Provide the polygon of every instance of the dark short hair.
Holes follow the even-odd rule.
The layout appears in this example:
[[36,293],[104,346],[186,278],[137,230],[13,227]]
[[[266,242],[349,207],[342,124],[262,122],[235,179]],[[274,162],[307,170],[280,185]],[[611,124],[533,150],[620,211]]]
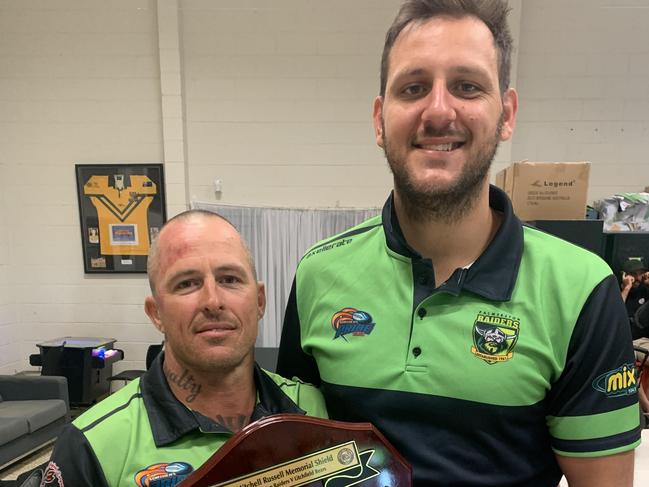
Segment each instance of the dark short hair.
[[643,272],[647,270],[647,268],[643,257],[638,256],[636,257],[627,257],[623,263],[623,271],[627,273],[638,272]]
[[160,229],[157,236],[151,242],[148,254],[147,265],[147,271],[150,287],[153,295],[156,295],[155,283],[159,269],[159,261],[158,240],[164,229],[172,223],[178,221],[189,220],[193,218],[201,218],[208,219],[212,218],[222,220],[234,228],[239,234],[242,244],[247,255],[248,260],[255,282],[257,278],[256,268],[252,254],[247,244],[237,229],[228,219],[221,215],[207,210],[199,209],[190,209],[176,215],[164,223]]
[[502,0],[406,0],[402,5],[392,24],[387,32],[381,62],[380,89],[380,95],[384,97],[386,88],[390,53],[393,46],[402,30],[411,23],[421,23],[435,17],[445,16],[455,18],[461,18],[469,16],[475,17],[485,23],[493,35],[495,47],[497,52],[499,83],[501,94],[509,87],[513,42],[507,22],[507,17],[510,10],[506,1]]

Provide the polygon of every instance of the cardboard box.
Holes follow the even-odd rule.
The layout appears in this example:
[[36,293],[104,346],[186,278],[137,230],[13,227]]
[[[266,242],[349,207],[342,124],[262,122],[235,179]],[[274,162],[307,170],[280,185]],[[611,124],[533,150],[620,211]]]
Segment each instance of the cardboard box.
[[496,185],[505,191],[512,200],[514,211],[522,221],[538,220],[580,220],[585,218],[590,167],[590,162],[536,162],[522,161],[516,162],[499,172],[496,176]]

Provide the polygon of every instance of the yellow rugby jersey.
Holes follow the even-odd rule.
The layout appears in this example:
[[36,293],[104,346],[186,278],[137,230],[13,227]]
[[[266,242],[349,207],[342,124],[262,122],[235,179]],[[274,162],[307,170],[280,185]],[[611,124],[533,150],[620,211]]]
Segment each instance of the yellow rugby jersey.
[[89,197],[97,212],[99,224],[100,253],[104,255],[147,255],[149,248],[148,223],[148,209],[157,193],[157,186],[151,179],[143,175],[96,175],[90,177],[84,186],[84,194]]

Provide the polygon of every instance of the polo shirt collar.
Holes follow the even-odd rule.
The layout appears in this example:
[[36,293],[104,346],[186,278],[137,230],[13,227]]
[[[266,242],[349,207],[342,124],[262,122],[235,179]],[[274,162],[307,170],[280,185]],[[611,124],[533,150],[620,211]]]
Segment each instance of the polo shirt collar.
[[[174,396],[170,389],[163,371],[164,351],[158,355],[148,371],[140,378],[140,389],[151,427],[153,437],[157,448],[167,445],[195,430],[200,430],[206,433],[232,434],[229,430],[199,413],[189,409]],[[262,369],[255,363],[253,374],[257,391],[258,400],[250,420],[255,421],[269,415],[282,413],[305,414],[304,410],[300,409]]]
[[[497,187],[491,185],[489,189],[489,206],[503,215],[503,221],[495,236],[483,253],[468,269],[457,269],[448,281],[443,291],[458,295],[461,291],[468,291],[493,301],[507,301],[511,299],[523,253],[523,228],[521,222],[514,214],[511,202],[505,193]],[[406,242],[394,208],[394,196],[391,192],[382,210],[382,220],[388,248],[398,254],[410,258],[414,265],[421,265],[422,262],[432,266],[430,259],[425,259]]]

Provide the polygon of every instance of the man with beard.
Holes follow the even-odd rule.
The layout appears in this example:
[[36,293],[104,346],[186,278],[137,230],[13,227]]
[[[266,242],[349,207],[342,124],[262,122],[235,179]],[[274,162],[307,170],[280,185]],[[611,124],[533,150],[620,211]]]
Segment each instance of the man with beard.
[[644,305],[649,299],[649,273],[642,257],[628,257],[624,262],[623,267],[621,285],[620,284],[622,299],[624,300],[632,331],[632,335],[634,339],[645,337],[649,330],[649,323],[636,320],[636,313],[640,307]]
[[321,385],[332,419],[373,422],[413,465],[413,486],[557,486],[563,472],[572,486],[632,486],[634,449],[641,437],[630,334],[617,282],[607,265],[591,253],[536,230],[521,226],[505,194],[488,183],[489,168],[499,142],[510,139],[516,122],[517,93],[508,85],[512,42],[506,21],[508,6],[500,0],[406,0],[387,34],[382,58],[380,94],[373,105],[376,143],[383,148],[394,177],[394,189],[380,215],[311,248],[300,262],[286,312],[277,371]]
[[307,414],[326,417],[322,396],[314,386],[288,380],[260,368],[254,361],[254,348],[259,320],[263,315],[266,302],[264,284],[257,281],[252,257],[236,229],[221,216],[200,210],[190,210],[174,217],[163,226],[149,253],[148,270],[151,293],[145,300],[145,311],[154,325],[165,336],[165,348],[146,373],[86,412],[65,429],[56,444],[41,485],[63,487],[175,486],[201,465],[231,437],[252,421],[277,413]]

